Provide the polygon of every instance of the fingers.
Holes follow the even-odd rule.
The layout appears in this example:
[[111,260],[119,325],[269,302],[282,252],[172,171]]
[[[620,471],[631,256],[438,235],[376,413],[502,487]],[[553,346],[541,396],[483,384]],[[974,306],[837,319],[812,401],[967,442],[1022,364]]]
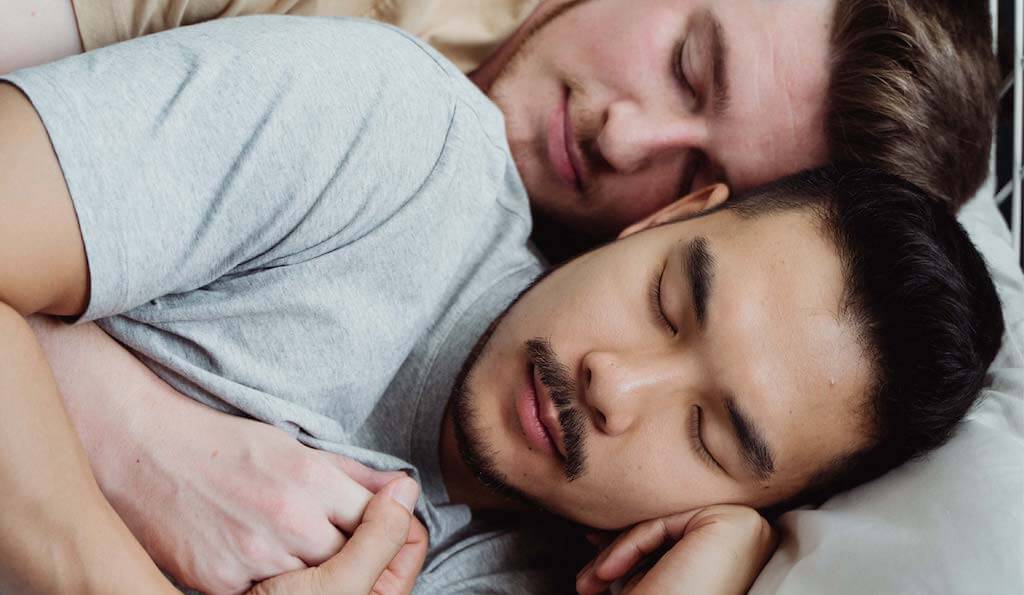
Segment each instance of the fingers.
[[405,545],[413,518],[411,513],[419,494],[419,486],[410,478],[403,478],[389,484],[369,501],[360,523],[342,550],[318,568],[317,579],[324,593],[343,593],[364,594],[370,591],[388,566]]
[[375,584],[374,592],[389,595],[405,595],[411,593],[423,564],[427,553],[429,540],[427,531],[417,519],[413,518],[405,544]]
[[[774,550],[775,538],[774,531],[764,518],[751,508],[734,505],[714,505],[696,512],[684,524],[679,541],[673,544],[640,579],[631,581],[624,592],[632,593],[631,586],[638,593],[663,593],[678,590],[678,585],[686,585],[688,592],[703,593],[715,592],[746,593]],[[673,519],[675,527],[669,527],[669,535],[678,528],[678,519]]]
[[674,542],[682,538],[688,522],[698,511],[692,511],[642,522],[623,533],[599,554],[596,559],[581,571],[577,577],[577,590],[584,595],[601,592],[608,588],[609,584],[622,577],[647,556],[655,552],[666,542]]
[[665,543],[669,541],[675,541],[681,538],[685,524],[674,523],[668,518],[661,518],[639,524],[620,537],[601,554],[603,558],[595,565],[594,574],[608,581],[613,581],[625,574],[631,568],[642,561],[644,557],[653,553]]
[[289,556],[278,561],[274,573],[269,575],[263,576],[256,574],[252,577],[251,581],[256,583],[279,575],[303,570],[310,566],[306,561],[294,556]]
[[365,509],[373,495],[395,480],[409,477],[405,473],[398,471],[383,472],[375,470],[347,457],[330,453],[323,453],[328,461],[342,472],[339,476],[337,484],[333,487],[336,505],[329,513],[331,522],[350,535],[359,524]]
[[348,457],[331,453],[324,453],[329,461],[349,477],[371,492],[376,493],[392,481],[407,476],[402,471],[379,471],[368,467]]
[[316,471],[316,488],[319,493],[331,495],[324,503],[326,516],[318,518],[329,522],[290,523],[295,530],[289,551],[303,560],[309,566],[319,566],[340,550],[346,542],[345,534],[351,534],[358,525],[365,509],[372,496],[391,481],[406,476],[403,472],[383,472],[374,470],[350,458],[332,453],[310,450],[305,454],[316,458],[317,465],[310,467]]
[[365,510],[374,494],[346,475],[339,474],[326,487],[332,495],[332,502],[327,513],[331,523],[348,534],[352,534],[359,525]]
[[305,529],[300,542],[294,544],[292,551],[310,566],[318,566],[342,549],[347,540],[344,534],[351,534],[359,525],[365,510],[373,495],[394,480],[407,477],[405,473],[398,471],[383,472],[375,470],[345,456],[325,452],[320,454],[329,465],[341,473],[328,473],[322,488],[332,496],[327,511],[327,518],[331,523]]
[[347,540],[344,534],[333,524],[323,523],[315,529],[316,535],[308,533],[304,536],[302,541],[296,545],[294,549],[295,555],[299,558],[309,567],[319,566],[343,548]]

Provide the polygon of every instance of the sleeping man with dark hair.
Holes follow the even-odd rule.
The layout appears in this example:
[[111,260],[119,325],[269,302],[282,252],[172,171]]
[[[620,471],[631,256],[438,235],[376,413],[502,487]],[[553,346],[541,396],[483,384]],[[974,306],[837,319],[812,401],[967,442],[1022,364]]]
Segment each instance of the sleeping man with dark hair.
[[[268,561],[250,576],[218,575],[217,556],[230,547],[204,537],[191,507],[204,506],[202,485],[189,484],[238,451],[236,436],[277,427],[276,438],[344,455],[378,471],[410,473],[423,492],[409,503],[429,537],[418,557],[400,554],[368,581],[379,592],[563,592],[573,585],[572,532],[547,514],[595,529],[635,528],[577,578],[580,592],[599,591],[638,562],[633,554],[679,540],[636,584],[638,591],[744,592],[771,551],[771,536],[755,513],[814,501],[878,475],[945,442],[972,403],[1003,336],[1000,305],[982,259],[946,208],[906,183],[873,171],[839,166],[806,172],[729,199],[722,185],[696,191],[623,231],[619,239],[548,271],[529,246],[530,210],[495,107],[436,54],[400,33],[356,20],[237,19],[154,36],[11,76],[0,88],[0,190],[5,206],[0,281],[5,416],[0,423],[5,538],[0,543],[0,587],[49,592],[84,588],[157,593],[160,579],[105,504],[104,496],[157,564],[186,585],[224,593],[247,588],[251,580],[319,564],[335,551],[366,546],[358,530],[369,522],[368,496],[382,485],[366,467],[347,467],[366,490],[338,482],[328,531],[311,520],[323,511],[279,501],[294,549],[274,558],[253,533],[240,546],[249,558]],[[40,312],[97,324],[57,330],[36,319],[48,363],[23,318]],[[104,495],[100,496],[56,394],[58,382]],[[220,481],[255,482],[262,461],[252,458]],[[258,490],[239,487],[232,498],[259,498]],[[358,583],[343,573],[328,575],[342,585]],[[333,54],[328,67],[311,58]]]

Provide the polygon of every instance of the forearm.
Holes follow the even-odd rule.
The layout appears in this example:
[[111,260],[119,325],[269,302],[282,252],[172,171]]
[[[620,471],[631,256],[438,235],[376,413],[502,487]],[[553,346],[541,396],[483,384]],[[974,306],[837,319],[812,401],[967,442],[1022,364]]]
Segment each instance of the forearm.
[[[317,564],[337,552],[342,531],[352,532],[358,524],[370,495],[403,473],[378,473],[351,461],[304,447],[291,437],[270,425],[221,413],[180,394],[95,324],[68,326],[48,317],[34,316],[28,319],[51,367],[65,405],[83,443],[103,494],[156,563],[182,584],[206,592],[237,592],[254,581],[295,569],[293,559]],[[425,544],[427,535],[417,523],[417,534]],[[417,568],[404,575],[413,582]]]
[[0,2],[0,38],[3,42],[0,46],[0,75],[22,68],[41,64],[82,52],[82,45],[73,10],[71,0],[19,0],[11,2]]
[[28,318],[28,322],[51,368],[66,410],[88,457],[93,472],[103,494],[134,532],[133,514],[143,514],[153,503],[139,494],[147,494],[151,499],[155,485],[145,485],[146,477],[153,478],[153,471],[165,471],[166,459],[179,460],[195,452],[187,448],[196,444],[202,436],[221,436],[231,417],[198,403],[174,390],[129,352],[94,324],[69,326],[52,317],[36,315]]
[[63,407],[50,368],[26,321],[11,308],[0,302],[0,336],[5,337],[0,349],[0,406],[5,413],[0,418],[0,506],[4,512],[0,517],[0,592],[22,593],[155,592],[175,593],[103,497],[91,473],[86,456]]

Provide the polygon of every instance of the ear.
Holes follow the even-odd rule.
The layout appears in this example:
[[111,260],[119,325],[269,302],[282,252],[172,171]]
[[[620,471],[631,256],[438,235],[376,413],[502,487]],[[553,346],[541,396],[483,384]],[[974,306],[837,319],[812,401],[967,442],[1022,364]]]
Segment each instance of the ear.
[[723,184],[714,184],[691,193],[667,205],[654,213],[626,228],[619,234],[618,239],[622,239],[640,231],[668,222],[694,216],[703,211],[716,207],[728,199],[730,193],[728,187]]

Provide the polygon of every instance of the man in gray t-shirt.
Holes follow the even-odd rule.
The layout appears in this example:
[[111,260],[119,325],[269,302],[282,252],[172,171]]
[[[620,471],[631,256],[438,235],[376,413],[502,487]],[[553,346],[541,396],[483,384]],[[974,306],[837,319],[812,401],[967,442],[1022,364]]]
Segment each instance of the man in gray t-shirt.
[[[528,246],[530,214],[496,108],[443,59],[403,33],[360,21],[254,18],[214,23],[153,36],[10,76],[32,103],[53,143],[88,261],[88,285],[68,292],[81,298],[60,307],[18,309],[72,315],[96,323],[174,389],[212,408],[270,423],[310,446],[348,456],[377,469],[407,471],[423,486],[416,511],[429,533],[429,553],[416,587],[421,592],[566,590],[577,567],[560,526],[504,516],[507,511],[539,508],[587,526],[611,530],[661,516],[681,524],[676,539],[698,511],[726,502],[764,508],[801,494],[825,468],[864,447],[870,433],[857,415],[881,373],[859,326],[875,312],[845,315],[849,290],[846,246],[822,231],[819,205],[837,201],[839,173],[814,174],[791,189],[811,206],[780,206],[769,215],[732,209],[695,217],[719,205],[728,194],[718,187],[694,193],[624,232],[624,238],[562,266],[533,286],[543,268]],[[748,585],[765,554],[766,535],[715,547],[737,566],[715,569]],[[900,303],[921,309],[912,293]],[[893,220],[908,219],[896,202]],[[970,249],[961,230],[956,248]],[[975,299],[957,293],[945,301]]]
[[89,260],[91,300],[78,321],[94,321],[177,390],[216,409],[255,418],[285,429],[307,444],[345,454],[378,469],[407,469],[422,485],[421,512],[433,545],[447,542],[471,520],[466,506],[445,506],[437,453],[444,400],[466,353],[491,320],[542,270],[526,246],[530,231],[528,201],[505,143],[502,115],[463,75],[426,45],[395,29],[362,21],[268,17],[214,23],[128,43],[8,77],[29,97],[48,129],[73,201]]

